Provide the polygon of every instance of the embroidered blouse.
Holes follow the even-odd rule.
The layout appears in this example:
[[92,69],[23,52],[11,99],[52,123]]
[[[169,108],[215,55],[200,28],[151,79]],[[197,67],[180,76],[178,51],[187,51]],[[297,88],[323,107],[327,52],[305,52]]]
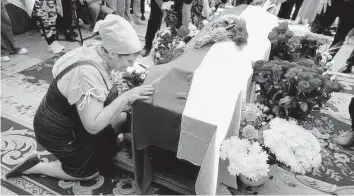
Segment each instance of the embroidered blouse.
[[[108,66],[99,55],[96,50],[96,48],[100,42],[96,41],[88,41],[90,42],[85,42],[83,46],[67,53],[60,58],[58,60],[55,64],[52,71],[54,78],[58,76],[64,69],[76,62],[81,61],[89,61],[93,62],[96,66],[88,65],[83,65],[73,69],[65,75],[58,82],[58,88],[61,93],[67,98],[70,105],[76,104],[80,101],[81,97],[85,96],[85,102],[89,100],[91,96],[99,101],[104,102],[108,95],[109,91],[112,87],[112,81]],[[79,106],[84,107],[85,103]]]

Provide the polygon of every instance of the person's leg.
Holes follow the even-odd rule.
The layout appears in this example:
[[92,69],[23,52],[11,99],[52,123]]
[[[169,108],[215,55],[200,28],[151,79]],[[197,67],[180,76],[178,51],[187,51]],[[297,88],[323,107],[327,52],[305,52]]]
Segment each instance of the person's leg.
[[119,15],[124,18],[125,18],[125,1],[127,0],[117,0],[117,9],[118,15]]
[[352,73],[354,65],[354,48],[346,62],[346,64],[343,68],[339,70],[339,72],[346,73]]
[[124,17],[127,21],[131,22],[132,20],[131,16],[130,15],[130,10],[131,0],[125,0],[125,4]]
[[145,15],[144,17],[145,11],[145,0],[140,0],[140,9],[141,13],[142,17],[141,15],[141,20],[145,20]]
[[136,0],[131,0],[130,3],[131,1],[130,9],[130,13],[133,14],[134,14],[134,1]]
[[132,0],[131,3],[133,3],[133,14],[134,22],[137,24],[141,24],[140,20],[141,16],[140,17],[141,12],[140,14],[141,10],[140,11],[141,7],[141,1],[139,0]]
[[58,31],[64,33],[65,37],[67,41],[75,41],[75,37],[79,36],[77,34],[73,32],[72,25],[73,19],[72,5],[71,0],[62,0],[63,16],[64,17],[57,17],[57,25]]
[[91,15],[93,20],[95,20],[92,22],[96,23],[97,20],[100,13],[101,7],[100,2],[91,2],[90,4],[89,2],[88,8],[89,6],[89,11]]
[[280,11],[279,9],[278,17],[284,19],[290,19],[290,16],[292,11],[295,4],[295,1],[293,0],[288,0],[281,4]]
[[95,178],[100,174],[98,173],[97,173],[89,177],[83,178],[74,177],[69,175],[63,171],[61,162],[58,159],[57,161],[47,162],[49,163],[41,162],[33,167],[22,173],[27,175],[32,174],[38,174],[47,176],[63,180],[80,181],[85,181],[90,180]]
[[[27,51],[24,47],[23,49],[17,46],[17,42],[15,41],[14,36],[12,32],[12,24],[4,4],[2,0],[1,3],[1,56],[3,57],[2,60],[7,61],[11,60],[8,56],[9,54],[18,53],[22,54],[27,53]],[[7,57],[6,59],[5,57],[6,55]]]
[[354,2],[352,1],[341,1],[337,8],[339,13],[339,21],[337,31],[334,37],[334,39],[331,45],[332,49],[329,53],[333,56],[335,56],[340,49],[344,42],[348,34],[354,27]]
[[150,53],[152,46],[153,41],[155,37],[156,32],[158,31],[161,25],[163,14],[155,0],[152,0],[151,3],[151,8],[150,17],[148,21],[147,29],[145,39],[145,44],[144,51],[142,55],[142,56],[146,56]]
[[32,16],[36,19],[37,23],[41,30],[41,34],[45,39],[48,45],[47,51],[54,53],[59,53],[65,48],[59,44],[56,40],[56,21],[57,17],[56,6],[55,2],[46,0],[37,0],[34,6]]
[[336,140],[337,144],[344,147],[349,147],[354,146],[354,98],[353,96],[349,105],[349,112],[352,123],[351,128],[352,130],[346,132],[340,135]]
[[302,5],[304,1],[305,0],[296,0],[295,3],[295,9],[292,16],[292,20],[296,20],[297,16]]
[[327,9],[328,10],[324,13],[318,14],[317,15],[311,26],[311,30],[310,31],[317,34],[322,34],[327,30],[328,30],[335,20],[339,15],[338,10],[338,2],[336,1],[332,1],[332,6],[328,6]]

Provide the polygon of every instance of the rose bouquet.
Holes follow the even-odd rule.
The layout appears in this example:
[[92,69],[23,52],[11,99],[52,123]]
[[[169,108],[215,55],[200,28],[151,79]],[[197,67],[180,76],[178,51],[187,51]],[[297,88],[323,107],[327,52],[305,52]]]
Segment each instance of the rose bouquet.
[[238,46],[242,46],[247,43],[248,33],[246,27],[246,21],[237,16],[232,14],[226,14],[217,17],[213,20],[205,27],[201,30],[200,35],[196,40],[195,44],[195,48],[200,48],[208,44],[212,44],[218,42],[230,39]]
[[304,58],[313,60],[319,67],[325,71],[333,64],[329,62],[332,60],[332,56],[329,53],[328,44],[328,40],[321,37],[315,34],[307,34],[301,37],[295,36],[293,32],[289,30],[287,21],[282,23],[280,23],[278,27],[276,27],[269,33],[268,38],[272,44],[271,52],[270,57],[271,60],[284,60],[294,62]]
[[323,72],[312,60],[306,59],[302,59],[295,63],[280,61],[258,61],[254,63],[253,68],[254,72],[253,79],[261,88],[255,92],[259,94],[260,102],[270,108],[270,109],[274,116],[282,118],[292,117],[298,120],[303,119],[309,114],[315,106],[322,107],[330,98],[332,92],[337,92],[343,89],[342,85],[336,81],[331,81],[330,77],[323,74]]
[[292,172],[304,174],[312,171],[312,169],[318,168],[321,164],[321,146],[319,142],[316,137],[305,129],[297,125],[295,121],[291,120],[287,121],[284,119],[276,118],[270,121],[270,129],[263,131],[264,145],[269,148],[271,152],[275,155],[276,159],[285,165],[290,167]]
[[144,83],[146,76],[147,78],[148,71],[146,68],[142,69],[139,69],[139,70],[134,67],[128,67],[126,71],[126,72],[113,71],[111,72],[111,76],[113,80],[113,86],[116,87],[118,96],[131,89],[135,87],[140,86]]

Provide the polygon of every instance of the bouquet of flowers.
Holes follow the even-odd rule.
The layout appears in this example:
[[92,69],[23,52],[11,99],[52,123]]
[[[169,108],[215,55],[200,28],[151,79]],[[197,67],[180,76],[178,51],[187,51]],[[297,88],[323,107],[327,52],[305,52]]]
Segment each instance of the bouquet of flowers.
[[237,16],[232,14],[226,14],[218,17],[209,23],[209,25],[203,28],[200,33],[200,36],[196,39],[195,48],[200,48],[208,44],[212,44],[217,42],[226,40],[230,39],[235,42],[236,46],[242,46],[247,43],[248,33],[246,27],[246,21]]
[[155,39],[153,43],[152,53],[155,65],[168,63],[182,54],[183,54],[185,45],[196,35],[200,32],[199,31],[194,25],[190,23],[187,29],[182,28],[177,31],[174,29],[170,27],[158,32]]
[[253,143],[246,139],[240,139],[236,136],[235,136],[228,139],[224,140],[221,146],[220,158],[224,160],[229,159],[229,164],[228,169],[231,175],[239,175],[241,174],[250,179],[255,181],[268,174],[269,170],[269,165],[267,164],[268,156],[266,152],[262,150],[261,145],[257,142],[253,142]]
[[140,86],[144,83],[146,76],[147,78],[148,71],[146,68],[142,69],[139,70],[134,67],[128,67],[126,71],[127,72],[112,71],[111,74],[113,81],[113,86],[117,88],[118,93],[117,91],[118,96],[131,89],[135,87]]
[[330,77],[323,74],[323,72],[312,60],[306,59],[302,59],[295,63],[280,61],[258,61],[254,63],[253,68],[254,72],[253,79],[261,88],[255,93],[259,93],[260,102],[270,108],[271,112],[277,117],[284,118],[292,117],[298,120],[306,117],[312,110],[315,106],[322,107],[330,98],[332,92],[337,92],[343,89],[342,85],[336,81],[331,81]]
[[294,62],[304,58],[313,60],[321,68],[326,71],[328,67],[333,66],[329,62],[333,59],[329,52],[327,40],[315,34],[305,34],[307,35],[302,37],[294,36],[293,32],[289,30],[287,21],[282,23],[280,23],[278,27],[276,27],[269,33],[268,38],[272,44],[270,59],[273,60],[284,60]]
[[174,8],[174,1],[168,1],[163,3],[161,8],[163,11],[166,24],[166,26],[172,28],[170,29],[176,30],[179,25],[179,23],[178,14]]
[[270,111],[266,106],[259,104],[245,104],[242,109],[242,115],[241,126],[239,130],[239,138],[235,136],[223,141],[221,148],[221,153],[220,157],[224,160],[228,159],[230,163],[228,167],[230,174],[235,175],[239,175],[241,174],[250,179],[255,181],[268,174],[269,169],[268,158],[269,158],[268,153],[264,150],[262,146],[263,142],[263,138],[262,129],[266,127],[267,123],[270,119],[274,118],[270,115],[265,115]]
[[278,27],[273,28],[273,30],[269,33],[268,38],[270,41],[272,45],[270,57],[270,59],[292,60],[294,52],[301,48],[301,39],[298,37],[294,37],[294,33],[288,29],[288,23],[284,22],[280,23]]
[[281,162],[290,167],[292,172],[304,174],[311,171],[321,165],[321,146],[319,142],[316,137],[309,132],[303,128],[297,125],[295,121],[290,120],[288,121],[278,118],[276,118],[270,121],[270,130],[263,130],[264,141],[264,145],[269,148],[271,152],[275,154],[277,160]]
[[232,137],[223,141],[221,148],[220,156],[223,160],[228,159],[230,163],[228,169],[231,175],[243,175],[252,180],[256,180],[266,175],[269,170],[269,165],[274,164],[286,165],[291,168],[292,172],[304,174],[312,169],[320,166],[321,162],[321,157],[320,153],[321,147],[317,138],[305,129],[299,126],[292,120],[288,121],[278,118],[274,118],[269,108],[261,104],[257,103],[255,104],[247,104],[243,107],[241,125],[239,130],[238,137]]
[[167,28],[158,32],[154,41],[153,42],[152,54],[155,65],[162,64],[169,62],[179,56],[184,52],[183,48],[185,44],[183,42],[177,35],[177,32],[172,29],[171,27],[167,27]]

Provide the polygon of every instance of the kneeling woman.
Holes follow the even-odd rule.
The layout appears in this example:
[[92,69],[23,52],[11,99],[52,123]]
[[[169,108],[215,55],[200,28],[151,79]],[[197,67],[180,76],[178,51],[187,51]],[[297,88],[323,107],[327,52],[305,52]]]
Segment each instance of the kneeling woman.
[[141,86],[130,90],[121,95],[108,103],[109,92],[112,87],[112,82],[110,74],[111,70],[125,71],[127,67],[132,66],[142,48],[140,41],[135,31],[129,22],[119,16],[113,15],[108,15],[105,20],[99,22],[96,26],[102,38],[102,43],[98,45],[88,44],[66,54],[57,61],[53,69],[54,80],[50,85],[47,93],[39,107],[34,119],[34,130],[37,142],[56,157],[57,161],[47,163],[41,162],[35,154],[6,174],[7,178],[14,177],[24,174],[40,174],[66,180],[88,180],[95,177],[113,161],[113,157],[116,152],[116,139],[119,133],[119,129],[125,121],[126,115],[124,109],[138,99],[148,99],[153,93],[153,86]]

